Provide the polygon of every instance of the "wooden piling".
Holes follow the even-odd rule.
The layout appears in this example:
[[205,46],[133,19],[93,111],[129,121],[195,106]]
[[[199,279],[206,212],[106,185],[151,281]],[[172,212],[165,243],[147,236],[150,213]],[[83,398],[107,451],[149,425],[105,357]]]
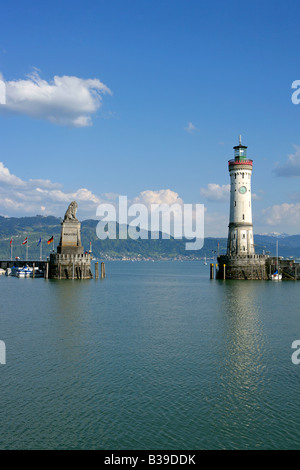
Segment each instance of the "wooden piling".
[[35,263],[33,263],[33,267],[32,276],[33,280],[35,277]]
[[104,279],[106,277],[105,268],[105,263],[103,262],[101,262],[101,279]]
[[99,264],[97,261],[95,264],[95,279],[99,279]]
[[49,273],[49,264],[50,263],[46,262],[45,267],[45,271],[44,275],[45,279],[48,279]]
[[210,279],[214,279],[214,264],[212,264],[214,263],[210,264]]
[[226,264],[224,264],[223,267],[223,280],[226,280]]

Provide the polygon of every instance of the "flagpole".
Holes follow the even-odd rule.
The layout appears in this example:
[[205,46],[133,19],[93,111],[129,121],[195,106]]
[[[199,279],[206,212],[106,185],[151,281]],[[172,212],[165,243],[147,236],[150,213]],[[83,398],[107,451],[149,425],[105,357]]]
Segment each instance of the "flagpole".
[[11,250],[11,262],[12,260],[12,238],[11,240],[10,246]]
[[40,260],[42,260],[42,241],[41,239],[40,248]]
[[26,249],[26,261],[28,261],[28,240],[27,238]]

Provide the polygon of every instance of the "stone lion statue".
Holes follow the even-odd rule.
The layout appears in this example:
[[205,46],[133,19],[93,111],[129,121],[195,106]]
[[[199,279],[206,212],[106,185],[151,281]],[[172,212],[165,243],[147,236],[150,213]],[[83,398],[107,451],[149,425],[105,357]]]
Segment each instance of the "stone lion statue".
[[71,220],[75,220],[75,221],[79,220],[76,218],[76,213],[78,206],[77,202],[76,201],[72,201],[74,202],[71,202],[66,212],[64,217],[64,221]]

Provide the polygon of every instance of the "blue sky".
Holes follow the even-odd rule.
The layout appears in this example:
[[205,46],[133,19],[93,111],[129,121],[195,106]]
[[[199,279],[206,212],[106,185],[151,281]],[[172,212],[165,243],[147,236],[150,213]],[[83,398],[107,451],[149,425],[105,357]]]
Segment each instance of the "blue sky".
[[[146,192],[157,200],[157,194],[187,203],[204,203],[206,207],[206,235],[227,234],[229,208],[227,160],[231,158],[240,133],[254,163],[252,186],[255,199],[253,203],[254,233],[275,232],[300,233],[300,106],[292,103],[292,81],[300,79],[299,54],[299,22],[300,4],[297,0],[279,1],[125,0],[52,1],[46,8],[39,1],[13,1],[0,9],[0,72],[10,94],[11,103],[0,105],[0,214],[8,216],[33,215],[40,213],[62,216],[69,201],[77,197],[80,218],[95,217],[96,204],[117,194],[127,195],[129,199],[143,201]],[[46,106],[43,93],[55,84],[54,77],[75,77],[78,81],[64,84]],[[24,98],[27,88],[18,89],[21,80],[33,91],[34,83],[42,93],[34,102]],[[89,107],[78,98],[88,93]],[[87,80],[97,80],[97,91]],[[16,106],[16,89],[21,97]]]

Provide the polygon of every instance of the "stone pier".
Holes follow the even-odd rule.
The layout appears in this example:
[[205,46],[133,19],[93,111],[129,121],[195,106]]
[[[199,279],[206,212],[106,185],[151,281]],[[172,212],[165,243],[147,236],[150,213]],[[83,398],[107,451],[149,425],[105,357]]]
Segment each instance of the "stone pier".
[[[264,255],[240,255],[234,256],[222,255],[218,257],[218,265],[219,267],[216,278],[220,279],[224,279],[264,280],[268,279],[267,264],[268,256]],[[225,273],[223,272],[225,264]]]
[[84,249],[81,243],[81,224],[76,217],[77,204],[74,200],[69,206],[62,223],[61,235],[60,242],[57,248],[57,253],[52,253],[50,256],[49,269],[49,279],[91,279],[93,276],[91,270],[91,254],[84,252]]

